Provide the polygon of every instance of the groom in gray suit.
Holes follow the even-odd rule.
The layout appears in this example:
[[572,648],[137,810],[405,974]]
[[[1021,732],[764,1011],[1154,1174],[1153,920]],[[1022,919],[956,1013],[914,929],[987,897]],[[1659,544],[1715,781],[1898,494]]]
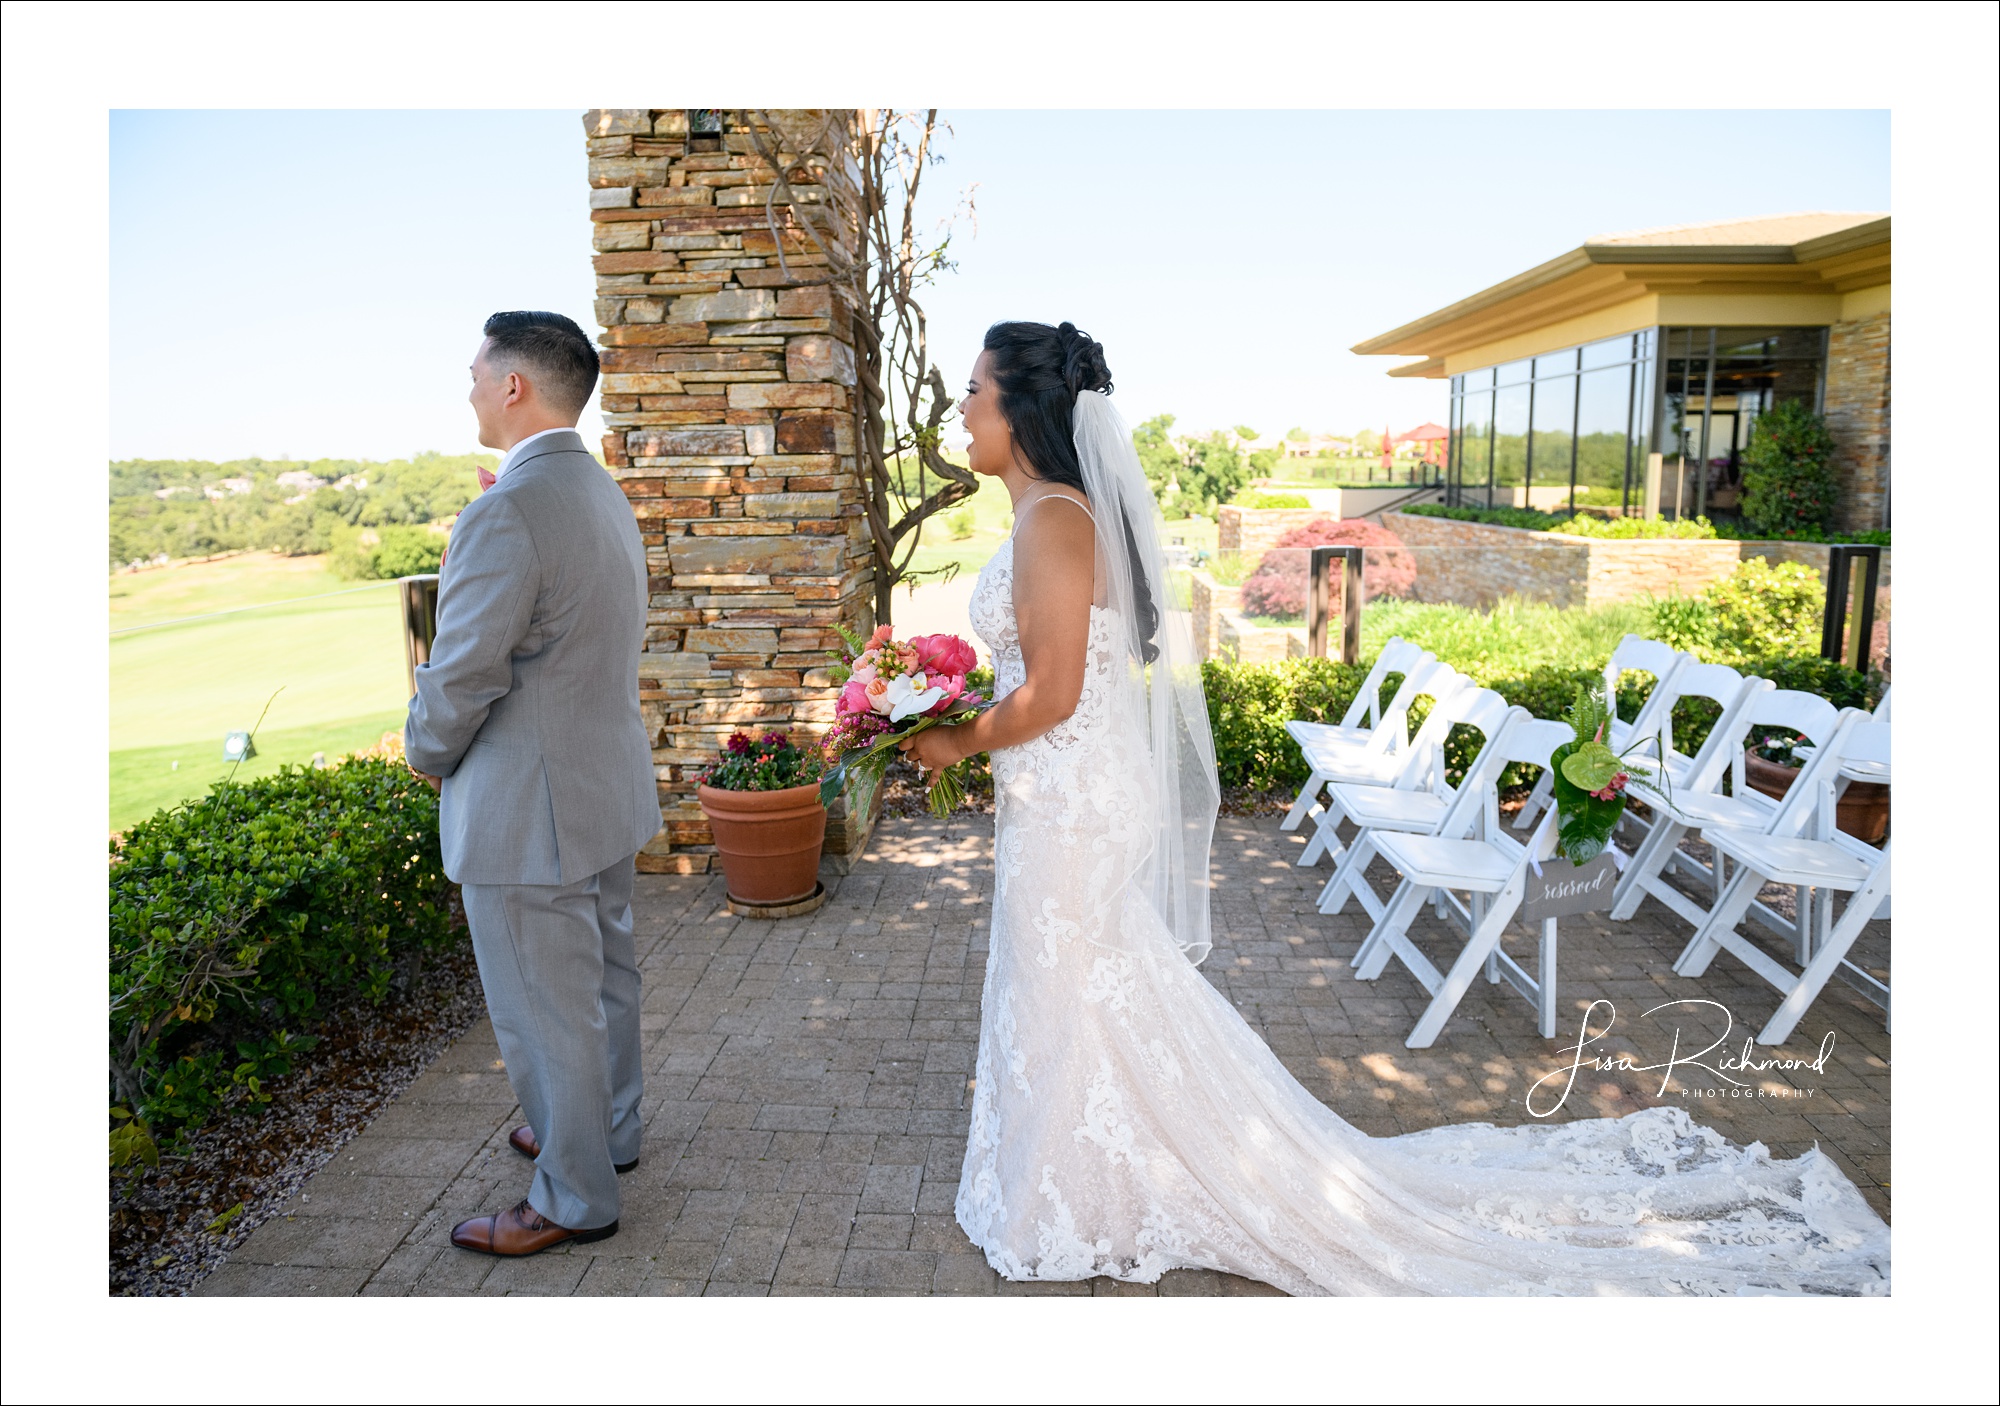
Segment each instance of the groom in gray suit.
[[549,312],[505,312],[492,316],[470,371],[481,443],[506,453],[491,487],[460,514],[441,573],[438,627],[429,663],[420,666],[404,736],[409,766],[440,788],[443,867],[461,885],[482,984],[510,1083],[529,1121],[509,1141],[536,1164],[529,1195],[512,1209],[460,1223],[451,1240],[467,1249],[511,1257],[615,1234],[620,1206],[617,1174],[636,1165],[640,1143],[639,985],[631,909],[635,854],[661,824],[649,744],[640,716],[637,668],[645,625],[647,574],[643,545],[628,500],[573,430],[597,379],[600,358],[574,321]]

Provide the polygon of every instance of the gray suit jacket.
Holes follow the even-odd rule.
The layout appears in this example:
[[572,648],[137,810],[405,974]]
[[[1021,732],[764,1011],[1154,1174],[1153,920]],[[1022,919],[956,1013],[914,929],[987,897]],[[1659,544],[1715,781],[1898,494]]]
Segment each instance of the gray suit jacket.
[[648,738],[641,721],[637,669],[646,619],[647,569],[639,530],[626,497],[573,433],[547,437],[459,516],[441,575],[438,628],[429,663],[419,667],[405,732],[406,757],[417,770],[443,777],[441,825],[443,868],[461,883],[554,885],[576,882],[634,853],[658,832],[661,818]]

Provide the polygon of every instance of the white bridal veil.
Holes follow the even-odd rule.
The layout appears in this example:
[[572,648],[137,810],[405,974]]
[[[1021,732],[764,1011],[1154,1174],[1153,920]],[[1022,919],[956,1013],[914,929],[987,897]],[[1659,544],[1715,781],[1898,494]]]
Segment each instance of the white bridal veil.
[[[1129,428],[1103,392],[1087,391],[1077,394],[1074,411],[1074,442],[1096,526],[1098,559],[1104,564],[1106,606],[1125,624],[1129,664],[1144,702],[1143,718],[1114,724],[1146,727],[1150,748],[1153,848],[1132,885],[1148,899],[1190,960],[1199,964],[1210,951],[1209,857],[1219,798],[1216,760],[1192,633],[1187,581],[1170,576],[1162,547],[1158,506],[1135,453]],[[1150,611],[1157,611],[1157,629],[1145,638]],[[1149,646],[1158,654],[1146,663]]]

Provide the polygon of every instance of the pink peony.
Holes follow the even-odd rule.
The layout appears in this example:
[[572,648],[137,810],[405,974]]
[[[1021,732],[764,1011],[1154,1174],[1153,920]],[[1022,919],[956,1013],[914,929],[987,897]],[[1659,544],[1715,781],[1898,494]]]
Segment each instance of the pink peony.
[[871,713],[872,709],[867,692],[867,680],[857,677],[850,679],[844,687],[837,703],[837,713],[843,716]]
[[959,676],[962,684],[962,677],[976,666],[976,655],[972,646],[960,637],[948,633],[913,637],[909,643],[916,655],[919,665],[927,672]]
[[928,685],[944,688],[944,696],[926,712],[931,715],[940,715],[953,705],[965,691],[965,676],[961,673],[948,674],[941,672],[928,672],[927,679]]

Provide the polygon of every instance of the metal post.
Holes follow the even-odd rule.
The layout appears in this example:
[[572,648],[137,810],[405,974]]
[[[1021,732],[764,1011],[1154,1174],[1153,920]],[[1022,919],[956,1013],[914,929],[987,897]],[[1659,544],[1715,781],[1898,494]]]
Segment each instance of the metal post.
[[1308,653],[1315,657],[1328,657],[1327,625],[1331,610],[1331,564],[1337,558],[1342,560],[1342,627],[1339,658],[1342,663],[1357,663],[1360,651],[1360,635],[1363,582],[1363,549],[1357,546],[1317,546],[1311,549],[1307,598]]
[[[1839,663],[1848,663],[1864,674],[1868,669],[1876,593],[1879,581],[1881,547],[1874,546],[1842,544],[1829,547],[1821,656]],[[1856,616],[1857,628],[1850,637],[1846,627],[1853,582],[1853,566],[1859,561],[1865,568],[1861,575],[1862,597]]]
[[397,578],[402,615],[408,689],[413,697],[416,691],[415,672],[418,666],[428,662],[437,627],[438,593],[439,576],[435,573]]

